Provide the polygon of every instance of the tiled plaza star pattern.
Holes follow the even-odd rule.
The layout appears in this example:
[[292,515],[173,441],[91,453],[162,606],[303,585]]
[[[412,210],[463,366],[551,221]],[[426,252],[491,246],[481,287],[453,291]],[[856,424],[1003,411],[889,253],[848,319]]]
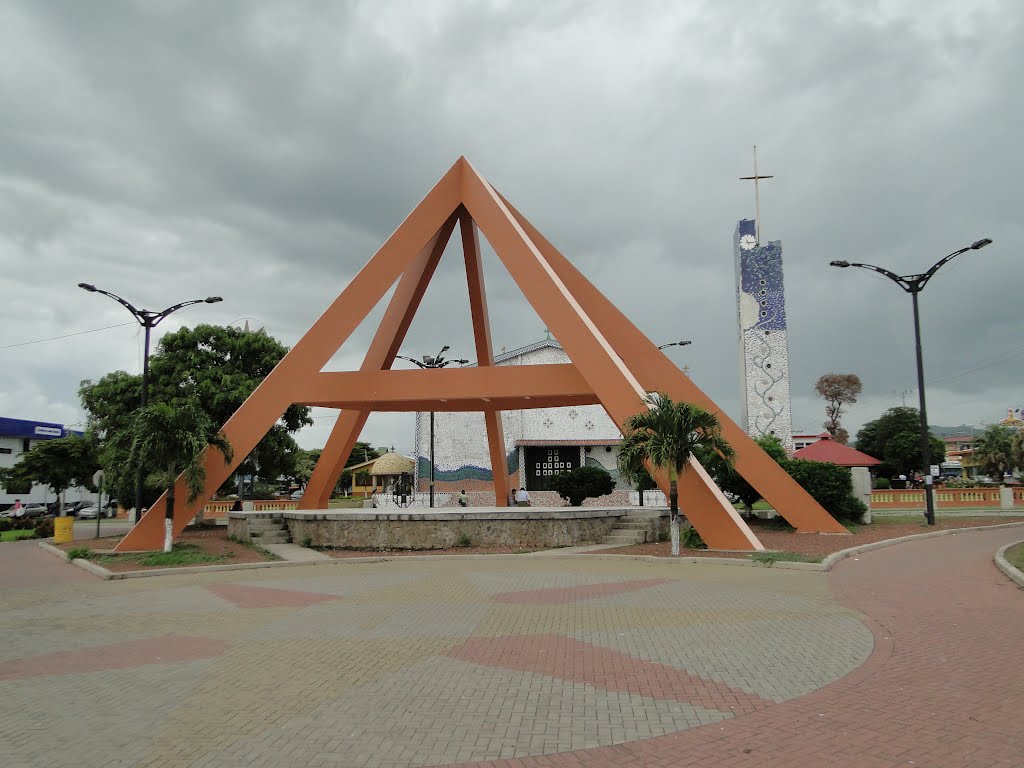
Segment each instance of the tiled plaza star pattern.
[[1020,527],[909,543],[843,562],[832,574],[577,556],[384,561],[100,582],[43,553],[30,542],[2,545],[0,564],[0,740],[5,768],[56,766],[432,766],[443,765],[516,766],[1024,766],[1024,742],[1019,725],[1024,594],[990,564],[995,547],[1024,536]]

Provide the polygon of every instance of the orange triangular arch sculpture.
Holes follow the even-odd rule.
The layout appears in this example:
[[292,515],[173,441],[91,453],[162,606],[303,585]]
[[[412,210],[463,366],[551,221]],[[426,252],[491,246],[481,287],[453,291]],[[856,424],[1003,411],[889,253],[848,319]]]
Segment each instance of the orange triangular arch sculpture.
[[[718,413],[727,439],[736,448],[736,469],[798,531],[847,532],[737,426],[464,159],[460,157],[339,296],[222,428],[234,451],[234,460],[225,463],[218,451],[205,452],[206,490],[194,502],[176,504],[173,529],[178,535],[292,403],[338,408],[342,410],[299,505],[300,509],[324,509],[370,411],[480,411],[484,413],[498,506],[506,506],[509,493],[500,411],[600,403],[617,425],[645,407],[643,397],[649,391],[663,391],[674,399],[692,402]],[[475,368],[399,371],[389,370],[455,226],[461,227],[478,364]],[[494,367],[480,254],[478,226],[524,295],[570,357],[571,364]],[[680,479],[680,507],[711,549],[764,549],[698,462]],[[325,365],[397,280],[397,287],[358,372],[321,372]],[[158,549],[163,541],[166,498],[161,497],[117,547],[118,551]],[[182,478],[178,478],[177,499],[188,498]]]

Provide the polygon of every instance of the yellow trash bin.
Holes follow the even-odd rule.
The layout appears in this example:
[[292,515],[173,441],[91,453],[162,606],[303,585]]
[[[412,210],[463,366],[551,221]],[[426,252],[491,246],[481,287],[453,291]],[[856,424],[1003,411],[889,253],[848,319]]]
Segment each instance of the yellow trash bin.
[[54,543],[59,544],[73,541],[73,526],[75,518],[68,516],[63,517],[56,517],[54,520]]

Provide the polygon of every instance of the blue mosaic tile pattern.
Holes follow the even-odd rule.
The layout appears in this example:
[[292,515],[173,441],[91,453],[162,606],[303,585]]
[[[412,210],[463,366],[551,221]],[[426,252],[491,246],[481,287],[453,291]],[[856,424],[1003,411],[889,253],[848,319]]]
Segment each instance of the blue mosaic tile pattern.
[[748,433],[754,436],[772,434],[779,438],[789,450],[793,449],[788,350],[781,241],[773,241],[763,245],[756,245],[754,220],[741,220],[737,225],[734,242],[737,282],[737,305],[741,347],[744,418]]

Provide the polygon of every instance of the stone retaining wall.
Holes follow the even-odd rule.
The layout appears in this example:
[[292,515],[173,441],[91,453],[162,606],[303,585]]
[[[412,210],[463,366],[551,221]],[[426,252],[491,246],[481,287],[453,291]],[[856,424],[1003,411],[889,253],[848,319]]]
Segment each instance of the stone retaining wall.
[[328,546],[358,549],[435,549],[452,547],[465,537],[475,546],[498,546],[532,548],[562,547],[599,542],[626,513],[626,509],[594,509],[572,508],[544,509],[532,508],[513,511],[435,512],[311,511],[306,512],[262,513],[232,512],[229,519],[229,534],[249,538],[247,517],[282,517],[290,530],[292,541],[302,544],[308,539],[313,546]]

